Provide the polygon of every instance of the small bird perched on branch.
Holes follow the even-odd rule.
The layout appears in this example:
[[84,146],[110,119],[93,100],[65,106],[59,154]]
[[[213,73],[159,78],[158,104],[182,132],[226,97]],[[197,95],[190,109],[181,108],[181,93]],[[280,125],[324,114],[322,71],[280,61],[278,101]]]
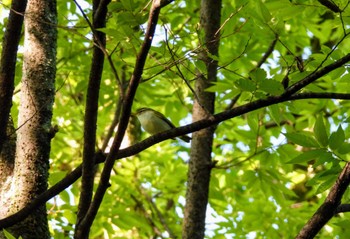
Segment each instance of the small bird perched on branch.
[[[176,128],[174,124],[162,114],[159,112],[149,108],[141,108],[137,110],[136,115],[141,124],[142,128],[147,132],[152,135],[168,130],[175,128]],[[185,135],[184,136],[180,136],[179,138],[186,142],[190,142],[191,138],[189,136]]]

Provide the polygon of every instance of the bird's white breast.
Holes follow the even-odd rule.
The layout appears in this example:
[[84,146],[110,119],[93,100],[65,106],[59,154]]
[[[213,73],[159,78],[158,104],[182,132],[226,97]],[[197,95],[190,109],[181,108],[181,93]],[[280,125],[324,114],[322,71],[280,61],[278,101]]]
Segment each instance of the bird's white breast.
[[147,112],[143,112],[137,116],[142,126],[145,131],[151,134],[155,134],[169,129],[171,128],[165,121],[158,117],[157,117],[155,113],[151,111],[145,111]]

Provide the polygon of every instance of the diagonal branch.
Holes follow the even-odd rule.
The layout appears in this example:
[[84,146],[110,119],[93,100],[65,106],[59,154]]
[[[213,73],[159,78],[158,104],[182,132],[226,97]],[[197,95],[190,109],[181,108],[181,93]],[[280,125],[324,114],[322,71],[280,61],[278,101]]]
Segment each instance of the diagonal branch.
[[[70,186],[81,177],[82,165],[80,165],[66,176],[66,177],[36,198],[28,205],[16,213],[6,218],[0,220],[0,229],[13,225],[17,222],[22,220],[31,213],[34,209],[43,204]],[[154,135],[134,145],[124,149],[119,150],[118,154],[115,156],[114,160],[116,160],[134,155],[162,141],[193,132],[221,122],[227,119],[217,120],[219,119],[208,122],[203,120],[181,127],[160,133]],[[282,101],[282,100],[274,102],[270,100],[270,104],[260,105],[262,106],[254,109],[262,108],[267,106],[284,102],[290,100],[298,100],[314,98],[350,100],[350,94],[332,93],[301,93]],[[96,164],[103,163],[108,155],[101,152],[97,152],[94,160]],[[232,117],[231,118],[250,112],[245,110],[250,107],[246,106],[247,107],[241,107],[239,112],[231,113]],[[212,119],[214,119],[227,111],[214,115]],[[255,103],[253,102],[248,104]]]
[[115,160],[114,160],[117,155],[128,124],[129,118],[131,114],[131,109],[135,94],[141,78],[148,53],[150,49],[154,35],[160,11],[163,6],[165,6],[171,2],[171,0],[154,0],[152,4],[148,21],[148,24],[144,40],[139,53],[137,57],[135,67],[128,87],[126,92],[125,101],[123,102],[122,111],[117,133],[112,145],[110,154],[107,156],[98,186],[92,202],[87,213],[79,226],[79,233],[83,236],[78,236],[78,238],[87,238],[91,226],[95,218],[105,193],[109,185],[110,174],[114,164]]
[[275,47],[277,42],[278,42],[278,36],[276,33],[275,37],[276,38],[272,41],[267,50],[257,64],[255,68],[255,69],[260,68],[262,64],[266,61],[273,51]]
[[[310,98],[339,99],[349,100],[350,98],[349,94],[333,93],[302,93],[290,96],[294,90],[297,91],[293,86],[298,88],[297,84],[300,82],[311,81],[310,83],[317,80],[316,76],[320,77],[340,67],[344,64],[350,61],[350,53],[336,62],[329,65],[310,75],[293,85],[283,94],[279,96],[271,96],[265,99],[258,100],[217,114],[210,118],[198,121],[188,125],[160,133],[150,137],[135,145],[121,150],[117,153],[113,152],[113,157],[109,156],[110,160],[114,161],[118,159],[136,154],[164,140],[187,134],[219,123],[226,120],[249,112],[257,109],[291,100],[298,100]],[[81,175],[81,165],[58,183],[32,201],[29,205],[9,217],[0,220],[0,228],[8,227],[23,219],[31,213],[33,209],[44,203],[65,189],[77,180]],[[100,154],[97,154],[96,163],[104,163],[105,157]]]
[[333,1],[327,0],[318,0],[321,4],[329,9],[334,12],[339,13],[337,12],[342,12],[342,11]]
[[[98,0],[99,4],[94,12],[93,17],[93,22],[92,24],[88,17],[85,13],[82,8],[76,0],[73,0],[76,5],[79,9],[82,15],[89,26],[93,34],[94,39],[93,40],[94,46],[98,47],[104,54],[107,58],[109,64],[111,68],[115,78],[116,79],[120,89],[122,88],[122,84],[113,62],[111,58],[111,54],[108,54],[107,49],[106,51],[105,45],[98,36],[101,32],[95,29],[102,28],[104,27],[102,26],[98,27],[98,20],[99,22],[102,16],[103,19],[103,14],[105,14],[106,8],[110,2],[110,0],[103,0],[99,1]],[[123,95],[122,91],[120,91],[121,95]],[[95,1],[94,4],[96,4]]]
[[340,205],[341,199],[345,191],[348,187],[350,183],[350,162],[348,162],[343,169],[338,178],[336,182],[331,189],[327,197],[322,205],[318,209],[316,212],[302,229],[296,237],[296,239],[310,239],[315,237],[316,235],[322,228],[337,212],[338,206]]
[[303,79],[299,81],[287,88],[285,92],[282,95],[283,97],[292,95],[306,86],[332,71],[342,66],[346,63],[350,61],[350,53],[331,64],[324,67],[317,71],[313,72],[309,75],[307,76]]

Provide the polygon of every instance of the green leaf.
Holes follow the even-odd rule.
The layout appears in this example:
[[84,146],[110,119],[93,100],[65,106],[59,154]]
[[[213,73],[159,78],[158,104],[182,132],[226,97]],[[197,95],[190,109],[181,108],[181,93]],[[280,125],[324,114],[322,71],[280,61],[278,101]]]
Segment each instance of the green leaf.
[[267,8],[264,3],[260,0],[258,1],[257,2],[257,11],[262,18],[265,23],[266,21],[266,23],[270,21],[272,17],[272,16]]
[[206,72],[207,68],[205,64],[202,60],[194,60],[194,63],[197,69],[198,70],[203,73]]
[[121,2],[125,9],[129,11],[133,11],[133,10],[137,9],[137,7],[136,3],[132,0],[121,0]]
[[76,220],[76,213],[71,210],[67,209],[69,210],[63,210],[62,213],[65,218],[71,223],[73,224]]
[[216,83],[215,81],[212,85],[205,89],[205,91],[210,92],[224,92],[230,90],[232,91],[232,83],[230,83],[226,81],[222,82],[223,81],[217,81]]
[[272,105],[268,107],[269,111],[271,117],[278,126],[280,126],[281,116],[281,115],[278,104],[274,105]]
[[259,126],[258,115],[253,113],[248,115],[250,116],[247,118],[247,122],[249,126],[251,131],[255,133],[255,134],[258,133]]
[[316,150],[312,150],[304,152],[287,162],[285,163],[294,164],[308,162],[308,161],[317,159],[323,155],[328,153],[326,150],[322,149],[314,149]]
[[3,229],[3,232],[6,238],[9,239],[16,239],[16,237],[14,237],[11,233],[10,234],[7,230]]
[[[342,170],[342,168],[338,165],[334,166],[333,166],[325,171],[321,171],[318,173],[306,183],[306,186],[311,186],[320,185],[321,182],[325,182],[330,180],[334,182],[337,176]],[[325,184],[324,186],[321,188],[325,188]]]
[[323,192],[330,188],[334,183],[336,179],[335,177],[333,178],[331,178],[324,182],[320,185],[319,186],[316,191],[316,194],[322,193]]
[[290,141],[298,145],[306,147],[319,147],[318,143],[317,142],[314,138],[301,133],[286,133],[285,135],[289,141]]
[[318,116],[320,117],[317,117],[316,122],[314,127],[314,131],[316,139],[320,144],[321,146],[326,147],[328,144],[328,137],[325,126],[322,116]]
[[341,126],[342,125],[340,125],[337,130],[337,131],[332,133],[329,138],[329,147],[333,150],[335,150],[339,148],[344,143],[345,139],[345,134]]
[[250,80],[241,78],[237,80],[234,83],[235,86],[239,89],[243,91],[247,91],[252,92],[256,90],[256,85]]
[[333,154],[332,153],[327,151],[328,152],[325,152],[321,154],[320,153],[318,160],[317,158],[314,164],[313,163],[313,168],[315,168],[320,165],[322,165],[327,162],[331,162],[335,160],[336,160],[333,156]]
[[66,191],[68,190],[66,190],[62,191],[59,195],[61,200],[66,203],[69,204],[70,202],[70,196],[68,192]]
[[272,95],[278,95],[284,92],[284,89],[281,83],[278,81],[270,79],[264,79],[266,80],[259,81],[259,89],[268,93]]
[[348,143],[343,143],[337,150],[338,153],[341,154],[346,154],[350,153],[350,144]]
[[219,176],[218,180],[219,182],[219,188],[224,188],[226,185],[227,184],[226,179],[226,175],[225,174],[221,174],[223,175]]
[[266,71],[260,68],[257,68],[257,69],[249,73],[250,78],[254,81],[257,82],[261,81],[267,78],[267,74]]

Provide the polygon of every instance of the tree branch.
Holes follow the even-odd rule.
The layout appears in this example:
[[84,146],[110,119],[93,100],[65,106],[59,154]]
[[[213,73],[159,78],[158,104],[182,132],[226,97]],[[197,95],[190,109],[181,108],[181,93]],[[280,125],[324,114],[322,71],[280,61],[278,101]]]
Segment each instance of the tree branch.
[[[82,221],[86,214],[90,205],[93,193],[93,187],[95,175],[95,164],[94,159],[96,140],[97,121],[98,113],[98,103],[100,86],[104,63],[104,52],[100,49],[105,49],[106,41],[105,33],[93,30],[97,28],[103,28],[106,24],[107,6],[110,1],[108,0],[102,1],[94,1],[93,8],[93,23],[91,27],[94,35],[94,40],[96,44],[94,44],[93,54],[88,85],[84,123],[84,138],[83,155],[81,192],[79,200],[76,226],[75,229],[75,234],[80,236],[77,238],[85,238],[84,234],[88,236],[89,230],[81,230],[80,223]],[[99,10],[97,15],[98,8]]]
[[14,88],[15,69],[16,65],[17,53],[18,46],[21,36],[22,27],[24,18],[23,15],[27,4],[27,0],[13,0],[11,5],[11,9],[9,16],[8,22],[4,36],[2,44],[2,50],[0,64],[0,153],[4,142],[7,138],[6,130],[12,104],[12,99]]
[[323,93],[317,92],[306,92],[304,93],[296,94],[290,97],[289,96],[289,100],[293,100],[312,99],[334,99],[349,100],[350,98],[350,93],[343,93],[327,92]]
[[126,130],[131,113],[131,109],[135,94],[141,78],[148,53],[149,52],[154,35],[159,15],[161,8],[172,1],[160,0],[154,0],[152,4],[148,21],[148,24],[144,40],[136,60],[135,68],[130,81],[123,104],[122,112],[115,139],[112,144],[110,154],[107,156],[98,186],[92,202],[86,215],[79,226],[82,231],[89,231],[90,228],[95,218],[105,193],[109,185],[110,174],[114,164],[118,151]]
[[263,63],[265,63],[265,62],[270,55],[273,51],[278,40],[278,36],[276,33],[275,38],[271,43],[269,47],[257,64],[255,68],[256,70],[256,68],[260,68]]
[[282,94],[283,98],[285,96],[290,96],[311,83],[330,72],[340,67],[346,63],[350,61],[350,53],[331,64],[324,67],[317,71],[313,72],[301,80],[292,85],[286,89],[286,91]]
[[37,197],[26,206],[14,214],[10,216],[0,220],[0,229],[6,228],[11,226],[23,220],[29,215],[37,208],[45,203],[52,198],[57,195],[64,190],[74,183],[77,180],[81,177],[82,169],[82,165],[80,165],[70,173],[63,179],[57,183],[49,189]]
[[315,237],[316,235],[322,228],[334,215],[336,213],[341,201],[342,196],[350,183],[350,162],[348,162],[343,169],[338,178],[336,182],[331,189],[327,197],[322,205],[318,209],[312,217],[302,229],[296,237],[296,239],[310,239]]
[[318,0],[321,4],[329,9],[334,12],[339,13],[337,12],[342,12],[342,11],[336,4],[335,5],[333,1],[325,0]]
[[350,204],[340,204],[337,208],[335,212],[335,213],[339,213],[350,212]]
[[[212,118],[195,122],[188,125],[162,132],[154,135],[134,145],[124,149],[119,150],[119,151],[113,160],[116,160],[134,155],[160,142],[196,131],[219,123],[223,121],[249,112],[257,109],[291,100],[298,100],[314,98],[331,99],[337,99],[350,100],[350,94],[334,93],[311,93],[301,93],[290,97],[284,98],[274,96],[263,100],[255,101],[239,107],[216,114]],[[6,218],[0,220],[0,229],[11,226],[17,222],[22,220],[32,212],[36,208],[60,193],[81,177],[82,166],[80,165],[59,182],[43,193],[25,207],[14,214]],[[103,163],[108,155],[101,152],[97,152],[94,160],[96,164]]]
[[[103,33],[95,29],[99,28],[97,22],[101,18],[101,14],[105,14],[106,8],[110,2],[110,0],[102,0],[97,2],[99,2],[98,6],[92,8],[96,8],[96,9],[93,14],[93,22],[92,24],[90,20],[76,0],[73,0],[76,5],[79,9],[82,15],[89,26],[93,34],[94,40],[93,42],[96,47],[100,48],[100,49],[104,54],[107,58],[108,62],[111,67],[112,71],[119,86],[119,88],[122,89],[122,84],[110,55],[106,50],[105,45],[100,39],[98,36]],[[120,93],[122,97],[124,93],[120,89]],[[95,2],[94,0],[94,4],[98,4]]]
[[156,237],[153,238],[163,238],[162,235],[161,231],[154,222],[149,212],[147,211],[150,211],[146,209],[142,203],[137,197],[132,194],[129,196],[135,201],[137,209],[141,211],[143,214],[150,227],[151,227],[156,236]]

